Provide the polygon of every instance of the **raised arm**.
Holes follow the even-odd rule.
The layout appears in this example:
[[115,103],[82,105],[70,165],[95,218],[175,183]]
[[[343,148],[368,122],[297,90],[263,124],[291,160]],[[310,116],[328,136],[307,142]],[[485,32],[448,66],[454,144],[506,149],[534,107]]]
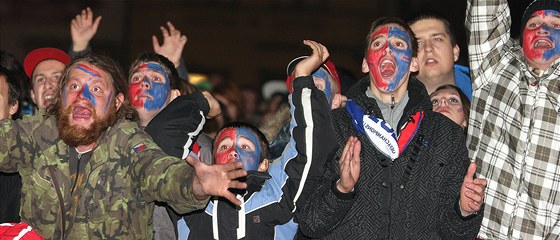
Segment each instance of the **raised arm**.
[[89,43],[96,33],[100,22],[103,16],[97,16],[94,20],[94,15],[92,10],[88,7],[80,12],[82,13],[77,14],[75,18],[71,20],[70,28],[71,30],[72,46],[68,54],[73,58],[84,54],[90,51]]
[[471,75],[474,82],[473,89],[477,89],[488,81],[484,75],[484,71],[491,67],[496,65],[496,62],[501,60],[500,56],[502,49],[510,39],[511,20],[510,11],[506,0],[469,0],[467,4],[466,23],[467,33],[469,37],[468,44],[470,67],[472,72]]
[[181,31],[175,28],[175,27],[172,23],[168,21],[167,24],[168,30],[165,26],[160,26],[160,31],[161,29],[163,39],[163,43],[160,45],[158,38],[154,35],[152,37],[152,42],[154,51],[159,54],[166,57],[174,64],[177,69],[180,78],[188,80],[188,72],[185,65],[184,61],[182,58],[182,54],[184,47],[188,40],[187,36],[181,33]]
[[273,176],[272,181],[276,181],[278,185],[282,187],[282,195],[280,203],[291,218],[293,212],[307,197],[324,171],[324,164],[329,154],[335,150],[336,142],[329,105],[325,94],[317,88],[311,75],[329,56],[328,49],[321,44],[308,39],[303,42],[313,50],[311,56],[299,62],[291,75],[296,77],[292,85],[294,90],[289,97],[291,113],[290,128],[291,137],[281,156],[270,165],[269,173]]

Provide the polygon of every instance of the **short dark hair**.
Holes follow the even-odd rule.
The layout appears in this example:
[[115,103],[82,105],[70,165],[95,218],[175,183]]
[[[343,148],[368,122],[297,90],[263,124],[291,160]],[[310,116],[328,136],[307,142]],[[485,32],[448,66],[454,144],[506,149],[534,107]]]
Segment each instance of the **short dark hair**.
[[179,78],[178,73],[174,65],[170,60],[163,56],[159,54],[152,52],[144,52],[139,55],[133,62],[130,66],[129,71],[129,79],[132,75],[134,70],[139,66],[144,63],[149,62],[155,62],[161,64],[168,76],[170,83],[170,88],[179,90],[183,89],[180,83],[181,79]]
[[412,25],[422,20],[436,20],[442,22],[443,25],[446,33],[449,35],[451,44],[453,46],[457,45],[457,41],[452,27],[449,21],[441,15],[435,12],[428,11],[417,14],[416,17],[415,17],[408,21],[408,25]]
[[265,159],[267,159],[270,151],[269,146],[269,144],[265,136],[258,128],[251,124],[245,122],[237,121],[233,121],[235,122],[231,122],[227,123],[221,128],[217,131],[216,136],[213,141],[214,145],[214,147],[216,147],[216,143],[217,137],[223,130],[230,128],[246,128],[250,130],[251,132],[255,133],[258,139],[260,148],[261,150],[261,155],[259,163],[263,161]]
[[391,24],[395,24],[403,28],[411,39],[410,45],[412,50],[412,56],[415,57],[417,56],[418,48],[418,43],[416,38],[413,32],[408,24],[407,24],[402,20],[398,18],[392,17],[381,17],[377,19],[371,24],[371,26],[369,32],[367,35],[366,40],[365,54],[367,55],[367,51],[369,50],[370,42],[372,35],[376,29],[384,25]]
[[8,103],[9,105],[13,105],[22,98],[23,95],[21,85],[18,79],[16,78],[14,73],[6,68],[0,65],[0,76],[3,76],[6,80],[6,81],[8,88]]
[[133,121],[138,121],[138,114],[134,108],[130,105],[128,93],[128,81],[124,76],[123,71],[119,64],[114,60],[107,56],[94,53],[90,53],[75,59],[66,66],[60,79],[60,83],[57,89],[57,94],[54,103],[47,108],[47,115],[50,116],[55,115],[62,100],[65,85],[68,81],[70,70],[74,69],[78,63],[85,62],[92,65],[109,74],[112,81],[113,87],[115,92],[114,97],[116,98],[119,93],[123,94],[124,99],[120,107],[117,111],[117,119],[125,119]]

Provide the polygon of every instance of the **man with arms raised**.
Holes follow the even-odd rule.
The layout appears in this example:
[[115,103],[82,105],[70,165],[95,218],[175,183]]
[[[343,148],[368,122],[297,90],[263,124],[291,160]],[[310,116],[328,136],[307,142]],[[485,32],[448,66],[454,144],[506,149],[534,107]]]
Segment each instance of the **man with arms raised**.
[[183,160],[164,154],[148,135],[142,131],[134,121],[137,112],[128,104],[127,82],[116,62],[107,57],[91,54],[75,60],[66,67],[61,78],[61,86],[56,93],[54,102],[43,117],[43,112],[17,121],[7,120],[0,122],[0,136],[6,140],[0,143],[0,170],[8,172],[19,171],[23,180],[21,220],[30,224],[43,238],[92,239],[152,239],[151,218],[154,200],[166,202],[179,211],[185,212],[204,207],[210,195],[222,195],[237,204],[241,203],[226,189],[231,188],[243,188],[247,185],[231,179],[247,175],[239,163],[216,166],[197,164],[194,169]]
[[487,179],[488,183],[484,215],[479,237],[485,239],[560,239],[560,179],[559,175],[560,157],[560,0],[541,0],[533,1],[524,12],[521,23],[521,37],[518,42],[510,37],[511,17],[507,0],[472,0],[467,2],[467,28],[470,32],[469,49],[473,81],[473,101],[469,119],[468,144],[470,158],[475,160],[480,167],[478,172],[480,177]]

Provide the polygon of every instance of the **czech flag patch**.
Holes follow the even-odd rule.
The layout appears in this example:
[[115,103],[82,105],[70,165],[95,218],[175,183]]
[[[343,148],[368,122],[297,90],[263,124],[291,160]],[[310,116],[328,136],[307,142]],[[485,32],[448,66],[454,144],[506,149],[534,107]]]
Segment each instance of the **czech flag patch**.
[[137,153],[142,150],[146,148],[146,145],[144,143],[141,143],[137,144],[137,145],[133,147],[133,150]]

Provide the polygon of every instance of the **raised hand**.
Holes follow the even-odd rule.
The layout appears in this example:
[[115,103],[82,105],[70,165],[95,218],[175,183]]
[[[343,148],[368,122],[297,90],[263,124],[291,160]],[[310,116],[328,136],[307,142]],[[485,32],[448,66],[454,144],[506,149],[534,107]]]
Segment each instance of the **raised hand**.
[[246,183],[235,180],[236,179],[247,175],[246,171],[242,169],[242,162],[231,162],[226,164],[214,165],[208,165],[190,156],[186,160],[195,169],[196,175],[193,180],[193,190],[194,194],[197,199],[203,199],[212,196],[218,196],[226,198],[231,202],[237,205],[241,205],[241,201],[236,198],[235,195],[228,190],[229,188],[242,189],[246,189],[247,185]]
[[103,16],[97,16],[94,21],[93,11],[88,7],[83,10],[72,20],[70,25],[73,48],[73,52],[79,52],[85,50],[89,44],[90,41],[96,33],[100,22]]
[[476,171],[476,163],[472,162],[469,166],[460,191],[460,198],[459,202],[462,214],[465,216],[479,211],[480,210],[484,200],[484,191],[488,182],[484,179],[477,178],[473,178]]
[[297,64],[294,69],[292,75],[294,79],[301,76],[308,76],[312,74],[314,70],[318,68],[322,63],[326,61],[329,56],[328,49],[323,45],[319,43],[312,40],[304,40],[303,43],[308,46],[312,49],[312,54],[308,58],[304,59]]
[[163,26],[159,26],[162,32],[163,39],[163,43],[164,44],[160,45],[158,39],[155,35],[152,36],[152,40],[154,51],[159,54],[167,58],[174,63],[175,67],[179,66],[182,53],[184,47],[187,41],[186,35],[182,35],[180,31],[174,27],[172,23],[168,21],[167,24],[169,30]]
[[339,191],[343,193],[347,193],[352,191],[355,185],[358,180],[360,172],[360,161],[361,143],[356,136],[350,136],[343,150],[342,156],[339,161],[340,179],[336,186]]

